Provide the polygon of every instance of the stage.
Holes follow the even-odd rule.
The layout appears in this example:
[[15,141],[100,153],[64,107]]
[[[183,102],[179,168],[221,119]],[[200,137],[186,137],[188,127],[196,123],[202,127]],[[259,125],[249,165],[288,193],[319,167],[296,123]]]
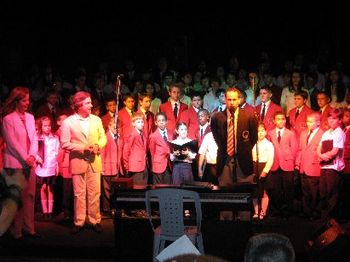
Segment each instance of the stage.
[[[36,228],[43,238],[31,239],[26,238],[22,241],[13,241],[10,236],[6,235],[0,239],[0,261],[151,261],[152,247],[152,233],[147,220],[135,218],[125,223],[124,231],[129,233],[121,236],[124,240],[124,250],[117,252],[115,245],[114,223],[112,218],[105,217],[102,221],[104,231],[101,235],[96,233],[89,228],[85,228],[81,233],[73,236],[70,232],[72,224],[64,220],[62,215],[57,215],[50,222],[41,220],[41,214],[36,214]],[[248,222],[228,221],[203,221],[203,229],[204,245],[206,253],[232,261],[242,261],[244,249],[248,238],[253,234],[265,232],[275,232],[283,234],[290,238],[296,251],[297,261],[310,261],[305,248],[307,242],[325,222],[319,221],[312,222],[297,216],[293,216],[287,220],[278,218],[268,218],[260,224],[252,224]],[[349,223],[340,224],[342,228],[349,229]]]

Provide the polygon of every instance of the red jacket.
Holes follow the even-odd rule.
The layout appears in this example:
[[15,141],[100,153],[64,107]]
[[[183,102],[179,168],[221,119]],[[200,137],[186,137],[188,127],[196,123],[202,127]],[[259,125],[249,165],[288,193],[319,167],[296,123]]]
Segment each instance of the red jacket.
[[[156,131],[151,134],[149,138],[149,146],[152,162],[152,172],[157,173],[163,173],[166,169],[168,163],[170,152],[169,146],[158,129],[156,129]],[[173,138],[173,134],[168,128],[167,130],[168,139],[170,142]]]
[[180,106],[179,108],[178,115],[177,119],[175,119],[173,111],[171,102],[169,101],[160,105],[159,110],[160,112],[164,112],[167,116],[168,121],[167,125],[167,129],[171,130],[173,132],[175,129],[176,124],[179,120],[180,122],[181,117],[184,112],[188,107],[186,104],[180,102]]
[[194,140],[198,138],[198,134],[197,132],[199,128],[199,125],[198,114],[193,107],[194,106],[191,106],[186,110],[181,115],[180,121],[184,122],[186,125],[188,129],[188,137],[192,140]]
[[319,158],[317,154],[317,148],[324,132],[321,127],[317,132],[312,138],[307,145],[307,140],[308,132],[307,130],[302,132],[300,136],[300,141],[299,148],[296,161],[296,166],[298,166],[300,172],[309,176],[320,176],[320,162]]
[[147,142],[144,136],[143,140],[142,137],[136,130],[137,129],[133,129],[133,130],[128,138],[124,141],[123,150],[123,162],[125,170],[129,172],[143,172],[146,168],[146,146]]
[[298,117],[295,120],[296,112],[296,107],[295,107],[289,111],[289,123],[291,127],[291,131],[292,129],[295,133],[298,140],[299,139],[301,132],[307,130],[306,122],[307,116],[308,115],[314,112],[313,110],[306,105],[304,105],[302,109],[299,113]]
[[[275,112],[280,111],[284,112],[283,111],[282,108],[278,105],[274,103],[271,101],[267,110],[265,113],[264,119],[263,122],[267,131],[271,130],[275,128],[274,120],[274,116]],[[258,117],[259,121],[261,121],[261,115],[260,117],[261,112],[261,108],[262,104],[261,104],[256,107],[256,113]]]
[[279,168],[285,171],[293,171],[295,166],[295,162],[298,148],[298,143],[295,136],[294,132],[291,131],[285,128],[279,144],[277,138],[276,129],[273,129],[268,132],[269,137],[274,146],[274,162],[271,168],[271,171],[275,171]]

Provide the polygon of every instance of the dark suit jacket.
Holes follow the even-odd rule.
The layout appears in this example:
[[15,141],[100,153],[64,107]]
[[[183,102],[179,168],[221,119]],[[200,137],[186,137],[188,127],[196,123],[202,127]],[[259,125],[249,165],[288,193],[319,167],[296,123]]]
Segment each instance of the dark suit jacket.
[[[253,172],[252,149],[257,141],[257,126],[258,124],[254,114],[247,111],[243,109],[239,109],[238,114],[237,126],[236,135],[236,140],[237,148],[235,156],[244,174],[247,176],[251,175]],[[215,140],[218,146],[217,159],[217,174],[221,174],[226,161],[228,156],[227,153],[227,110],[223,112],[217,112],[213,114],[211,121],[211,129]]]

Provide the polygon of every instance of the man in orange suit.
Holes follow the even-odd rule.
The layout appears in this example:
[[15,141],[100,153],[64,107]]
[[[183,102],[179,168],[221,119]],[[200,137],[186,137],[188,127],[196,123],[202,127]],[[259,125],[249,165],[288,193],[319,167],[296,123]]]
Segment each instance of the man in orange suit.
[[78,91],[73,98],[73,104],[76,113],[65,119],[62,124],[61,138],[62,148],[69,151],[70,166],[70,170],[72,174],[74,197],[74,227],[71,233],[76,234],[83,229],[86,219],[92,225],[95,232],[102,233],[100,209],[100,189],[102,166],[100,151],[106,144],[107,140],[101,119],[91,113],[92,105],[90,94],[84,91]]
[[176,123],[180,120],[182,115],[184,112],[188,107],[187,105],[181,102],[180,103],[181,90],[181,86],[177,84],[172,84],[169,89],[170,100],[160,105],[159,111],[165,113],[168,119],[167,128],[173,132],[175,129]]

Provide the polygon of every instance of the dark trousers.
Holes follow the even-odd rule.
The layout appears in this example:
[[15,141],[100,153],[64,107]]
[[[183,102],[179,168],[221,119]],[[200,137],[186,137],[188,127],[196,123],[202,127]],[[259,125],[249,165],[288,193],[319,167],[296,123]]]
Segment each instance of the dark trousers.
[[63,178],[63,183],[62,187],[63,191],[62,202],[62,211],[66,214],[64,215],[72,216],[73,214],[73,198],[74,200],[73,187],[72,178]]
[[340,214],[341,218],[348,219],[350,218],[350,174],[346,173],[348,174],[343,173],[342,175],[341,184],[342,182],[340,197]]
[[162,173],[154,173],[153,171],[153,184],[171,184],[171,172],[170,168],[167,167],[165,171]]
[[340,179],[340,175],[338,171],[331,169],[321,169],[320,184],[320,194],[321,208],[324,216],[328,217],[329,216],[331,212],[334,212],[338,202],[339,198]]
[[147,185],[148,181],[148,171],[146,168],[144,171],[140,172],[130,172],[128,173],[128,177],[132,177],[134,185]]
[[293,211],[293,207],[294,185],[294,171],[285,171],[279,168],[278,170],[272,171],[268,178],[269,183],[268,189],[268,194],[270,198],[270,206],[273,212],[283,213],[285,215],[289,216]]
[[209,182],[215,185],[218,185],[218,179],[217,175],[216,164],[210,164],[206,163],[205,168],[203,174],[203,176],[202,181]]
[[111,180],[116,177],[114,176],[101,176],[102,182],[101,184],[102,188],[101,192],[102,204],[101,202],[102,211],[109,212],[110,210],[110,197],[112,189],[111,186]]
[[314,176],[308,176],[304,174],[301,174],[301,182],[302,196],[302,200],[303,212],[307,215],[311,217],[320,215],[319,204],[319,187],[320,177]]

